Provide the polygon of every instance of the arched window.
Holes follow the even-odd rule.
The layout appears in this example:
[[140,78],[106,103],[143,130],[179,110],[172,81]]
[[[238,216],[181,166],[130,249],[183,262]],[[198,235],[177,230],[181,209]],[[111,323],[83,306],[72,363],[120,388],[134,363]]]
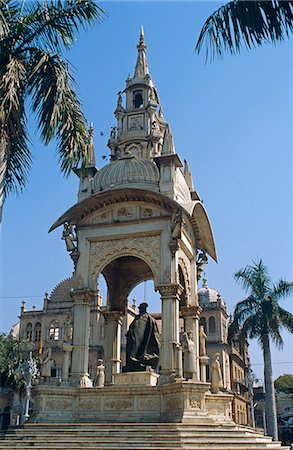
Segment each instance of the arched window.
[[209,319],[209,332],[210,334],[214,334],[216,331],[216,326],[215,317],[211,316]]
[[142,91],[135,91],[133,94],[133,102],[134,108],[141,108],[143,105],[143,100]]
[[51,322],[49,329],[49,336],[48,336],[50,340],[53,340],[58,341],[59,337],[59,324],[57,320],[55,320]]
[[32,341],[33,333],[33,328],[32,323],[27,323],[26,328],[26,339],[29,339],[27,340]]
[[207,331],[207,326],[206,319],[205,317],[201,317],[200,320],[200,326],[202,325],[204,328],[205,334]]
[[38,322],[35,324],[34,331],[34,341],[36,342],[40,342],[41,338],[41,324],[42,323]]

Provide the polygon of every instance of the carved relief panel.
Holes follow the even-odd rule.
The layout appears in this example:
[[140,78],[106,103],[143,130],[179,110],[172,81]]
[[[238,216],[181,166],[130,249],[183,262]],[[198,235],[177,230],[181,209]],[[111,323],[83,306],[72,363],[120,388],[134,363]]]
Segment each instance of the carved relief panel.
[[133,256],[142,259],[148,264],[152,271],[154,278],[155,284],[159,284],[161,279],[161,270],[162,266],[161,259],[161,235],[148,235],[146,236],[132,236],[114,239],[107,239],[99,241],[91,242],[90,247],[90,259],[89,263],[90,271],[90,282],[91,286],[95,286],[95,281],[97,276],[104,268],[110,262],[117,258],[125,256]]

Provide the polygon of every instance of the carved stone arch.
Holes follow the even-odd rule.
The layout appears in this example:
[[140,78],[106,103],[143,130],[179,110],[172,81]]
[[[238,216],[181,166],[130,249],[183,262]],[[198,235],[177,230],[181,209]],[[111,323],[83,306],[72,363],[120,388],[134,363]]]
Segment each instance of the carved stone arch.
[[145,263],[150,269],[152,273],[155,285],[160,285],[161,281],[161,267],[160,262],[161,248],[160,235],[152,235],[150,236],[139,236],[122,238],[91,243],[90,252],[90,259],[89,263],[90,273],[90,280],[89,280],[91,288],[95,288],[96,277],[113,261],[123,257],[135,257],[145,262]]
[[190,262],[189,258],[185,255],[183,251],[180,251],[179,257],[178,260],[178,265],[180,268],[182,272],[183,278],[184,276],[185,290],[185,297],[186,297],[183,306],[188,306],[190,303],[191,288],[190,271],[191,270],[190,266]]

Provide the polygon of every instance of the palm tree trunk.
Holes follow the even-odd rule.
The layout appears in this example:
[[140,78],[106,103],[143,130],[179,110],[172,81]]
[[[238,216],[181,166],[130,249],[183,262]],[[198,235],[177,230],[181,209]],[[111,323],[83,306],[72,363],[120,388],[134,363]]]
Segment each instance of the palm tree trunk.
[[0,136],[0,230],[1,228],[2,220],[2,216],[4,200],[4,180],[7,166],[6,149],[5,142],[4,138]]
[[278,440],[277,418],[276,413],[276,407],[274,387],[273,381],[271,355],[269,335],[264,335],[262,338],[263,349],[264,367],[265,394],[265,406],[267,429],[267,434],[272,436],[273,440]]

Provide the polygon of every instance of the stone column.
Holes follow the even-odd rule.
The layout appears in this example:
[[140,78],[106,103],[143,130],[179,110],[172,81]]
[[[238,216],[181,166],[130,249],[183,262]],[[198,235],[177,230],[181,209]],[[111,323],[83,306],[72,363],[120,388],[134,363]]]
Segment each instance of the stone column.
[[62,381],[68,381],[69,377],[69,370],[71,355],[72,349],[72,345],[70,344],[64,344],[63,347],[64,354],[62,368]]
[[185,306],[181,308],[181,312],[184,319],[184,329],[186,332],[190,331],[192,332],[196,350],[196,366],[197,368],[195,377],[195,381],[200,381],[200,377],[199,356],[199,317],[202,310],[200,306]]
[[112,383],[113,375],[120,372],[121,358],[121,330],[123,313],[119,311],[104,311],[103,315],[105,319],[105,344],[104,348],[105,362],[105,384],[109,384]]
[[84,387],[88,387],[92,385],[88,375],[89,344],[90,316],[90,307],[91,303],[95,297],[95,292],[85,289],[79,289],[71,292],[70,294],[73,299],[74,304],[73,315],[73,339],[72,362],[71,379],[74,384],[76,383]]
[[208,364],[209,360],[209,357],[205,356],[201,356],[199,357],[200,363],[200,381],[202,382],[206,382],[206,368]]
[[175,381],[175,377],[179,374],[181,363],[179,359],[181,356],[179,350],[180,346],[179,337],[179,298],[181,291],[180,285],[174,284],[165,284],[157,287],[161,295],[162,305],[162,335],[160,353],[160,363],[161,367],[159,384],[163,384]]

